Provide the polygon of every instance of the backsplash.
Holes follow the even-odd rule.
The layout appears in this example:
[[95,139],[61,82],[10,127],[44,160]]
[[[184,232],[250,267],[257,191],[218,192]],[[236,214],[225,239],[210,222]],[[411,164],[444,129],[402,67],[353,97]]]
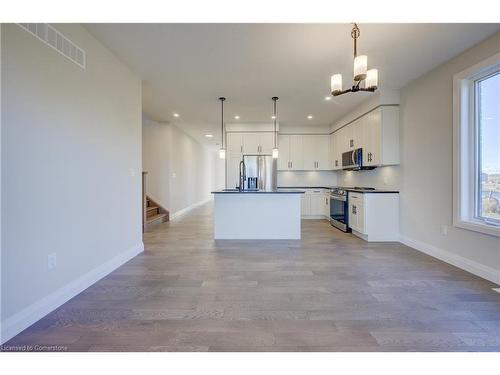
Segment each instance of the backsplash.
[[277,180],[278,186],[283,187],[289,187],[298,186],[302,187],[327,186],[337,186],[337,173],[333,171],[278,171]]
[[401,177],[401,170],[399,166],[388,166],[384,167],[380,167],[372,170],[354,171],[338,171],[337,177],[338,185],[343,186],[348,186],[350,187],[355,186],[372,187],[382,189],[391,189],[400,190],[401,185],[400,181]]

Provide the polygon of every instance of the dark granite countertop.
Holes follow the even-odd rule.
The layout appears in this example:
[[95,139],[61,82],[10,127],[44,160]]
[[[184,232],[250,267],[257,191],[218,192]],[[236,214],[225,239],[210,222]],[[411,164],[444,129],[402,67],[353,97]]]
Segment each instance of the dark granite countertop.
[[291,187],[278,187],[278,189],[328,189],[339,188],[349,192],[366,193],[398,193],[400,192],[396,190],[386,189],[377,189],[369,190],[361,189],[354,187],[331,186],[295,186]]
[[367,190],[352,188],[345,188],[344,190],[348,192],[353,192],[366,194],[379,193],[394,193],[398,194],[399,192],[400,191],[392,190],[377,189],[371,190]]
[[302,194],[306,192],[304,190],[300,190],[293,188],[278,188],[280,189],[272,190],[246,190],[240,191],[237,189],[223,189],[210,192],[213,194]]

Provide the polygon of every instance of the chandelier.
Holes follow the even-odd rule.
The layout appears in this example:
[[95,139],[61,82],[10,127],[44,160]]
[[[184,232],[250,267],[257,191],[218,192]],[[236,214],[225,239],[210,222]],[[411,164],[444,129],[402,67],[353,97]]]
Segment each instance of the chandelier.
[[[331,78],[331,94],[334,96],[338,96],[350,92],[355,92],[362,91],[373,92],[377,89],[378,83],[378,69],[373,69],[367,70],[367,55],[357,55],[357,40],[360,35],[360,30],[355,22],[351,34],[352,39],[353,37],[354,61],[354,81],[351,88],[344,90],[342,88],[342,74],[334,74]],[[360,86],[364,80],[364,87]]]

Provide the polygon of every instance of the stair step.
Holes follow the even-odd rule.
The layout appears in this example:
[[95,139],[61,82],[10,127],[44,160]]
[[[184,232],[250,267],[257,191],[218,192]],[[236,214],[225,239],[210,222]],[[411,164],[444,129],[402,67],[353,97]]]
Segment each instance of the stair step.
[[154,222],[162,220],[168,215],[166,214],[163,213],[159,214],[152,216],[147,219],[147,223],[149,224]]
[[160,207],[156,206],[149,206],[148,208],[147,206],[147,211],[151,211],[156,210]]

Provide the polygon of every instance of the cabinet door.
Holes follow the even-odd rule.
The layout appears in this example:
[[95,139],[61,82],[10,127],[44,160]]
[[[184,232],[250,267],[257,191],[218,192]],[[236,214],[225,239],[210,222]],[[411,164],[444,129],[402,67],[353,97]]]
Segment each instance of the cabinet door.
[[339,132],[332,133],[333,137],[333,151],[334,149],[333,164],[334,170],[340,170],[341,168],[341,154],[342,156],[340,141],[340,136]]
[[254,155],[259,154],[260,146],[260,135],[257,133],[243,133],[243,154],[248,155]]
[[319,135],[315,136],[316,140],[316,169],[321,170],[327,170],[331,169],[330,166],[330,147],[329,136],[325,135]]
[[329,135],[330,151],[330,169],[335,170],[336,151],[335,146],[335,133],[333,133]]
[[310,198],[311,194],[310,194],[307,192],[301,195],[301,216],[309,216],[310,214],[310,208],[311,200]]
[[323,206],[324,206],[323,194],[320,190],[319,192],[312,192],[310,195],[311,204],[310,210],[310,214],[314,216],[318,216],[323,215],[324,210]]
[[260,152],[258,153],[265,155],[272,155],[272,150],[274,146],[274,133],[261,133],[260,136],[260,142],[259,140],[260,148]]
[[292,170],[303,170],[303,135],[290,135],[290,156],[289,158],[291,167],[289,168]]
[[349,201],[348,206],[348,220],[349,226],[352,230],[359,231],[358,228],[356,210],[356,204],[353,202]]
[[278,138],[278,145],[279,149],[278,160],[278,170],[288,170],[291,168],[290,163],[290,136],[288,135],[279,135]]
[[328,192],[324,192],[322,198],[323,204],[322,202],[323,210],[322,215],[323,215],[328,218],[330,217],[330,201],[329,196],[330,198],[330,193]]
[[243,137],[242,133],[227,133],[226,136],[226,140],[227,144],[226,147],[228,156],[233,155],[241,155],[243,151],[243,140],[242,142]]
[[242,157],[238,155],[228,155],[226,159],[226,188],[235,188],[239,183],[239,164],[242,159]]
[[312,170],[316,169],[316,136],[312,135],[302,135],[303,145],[303,170]]
[[367,138],[366,143],[366,149],[364,152],[365,156],[363,158],[367,166],[372,166],[379,165],[381,160],[381,150],[382,134],[381,111],[377,110],[370,113],[366,116],[366,120],[364,124],[365,132]]

